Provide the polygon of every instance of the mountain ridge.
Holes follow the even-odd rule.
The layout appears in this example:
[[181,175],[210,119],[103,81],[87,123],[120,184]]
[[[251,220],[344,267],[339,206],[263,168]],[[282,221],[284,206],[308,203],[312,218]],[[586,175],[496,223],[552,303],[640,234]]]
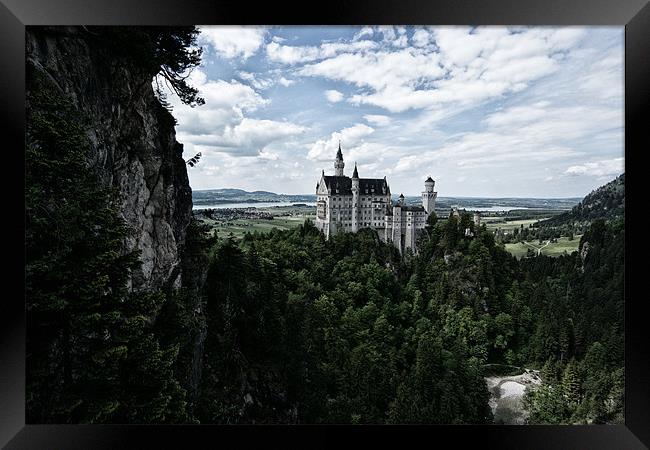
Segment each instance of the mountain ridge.
[[624,216],[625,202],[625,173],[623,173],[613,180],[595,189],[588,194],[575,206],[571,210],[546,220],[539,223],[540,226],[559,226],[568,224],[585,223],[589,223],[599,219],[606,220],[611,220]]

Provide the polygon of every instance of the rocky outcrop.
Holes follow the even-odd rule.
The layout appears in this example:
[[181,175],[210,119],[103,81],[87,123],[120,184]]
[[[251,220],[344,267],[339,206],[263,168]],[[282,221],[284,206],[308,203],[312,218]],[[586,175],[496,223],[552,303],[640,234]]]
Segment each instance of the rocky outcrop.
[[125,59],[112,58],[110,52],[96,43],[96,35],[82,27],[57,28],[39,27],[27,27],[26,50],[27,70],[38,71],[69,100],[88,119],[87,134],[92,146],[87,161],[103,182],[115,188],[121,201],[121,214],[131,228],[131,235],[124,244],[125,251],[140,250],[142,264],[141,269],[133,274],[131,282],[134,289],[156,289],[168,286],[179,286],[181,282],[181,255],[191,217],[192,201],[186,165],[182,156],[183,147],[175,138],[174,119],[156,97],[151,85],[153,74]]

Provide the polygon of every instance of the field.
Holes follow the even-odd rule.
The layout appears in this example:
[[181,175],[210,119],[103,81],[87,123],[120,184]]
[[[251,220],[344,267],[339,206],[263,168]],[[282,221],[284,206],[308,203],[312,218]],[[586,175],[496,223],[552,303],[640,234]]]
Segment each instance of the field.
[[539,220],[543,220],[546,218],[516,220],[504,222],[503,219],[496,217],[494,218],[490,217],[486,217],[481,219],[482,222],[485,223],[487,229],[491,231],[495,231],[496,229],[500,229],[503,231],[511,233],[515,228],[520,228],[522,224],[526,229],[530,225],[539,221]]
[[528,249],[532,249],[537,252],[541,248],[540,254],[548,256],[559,256],[565,253],[569,254],[578,250],[578,246],[580,241],[581,235],[576,235],[572,241],[567,237],[562,237],[558,239],[556,243],[548,243],[548,241],[544,241],[544,244],[540,245],[538,241],[522,243],[511,243],[505,244],[506,250],[516,257],[519,258],[526,256]]
[[288,206],[286,207],[279,207],[257,208],[261,211],[269,213],[273,215],[273,219],[255,218],[241,218],[225,220],[214,220],[204,217],[200,217],[203,222],[211,227],[214,233],[221,238],[225,238],[232,234],[237,239],[242,238],[246,232],[258,232],[265,233],[275,228],[281,230],[288,230],[296,227],[302,224],[307,219],[315,219],[315,212],[313,207],[298,207]]

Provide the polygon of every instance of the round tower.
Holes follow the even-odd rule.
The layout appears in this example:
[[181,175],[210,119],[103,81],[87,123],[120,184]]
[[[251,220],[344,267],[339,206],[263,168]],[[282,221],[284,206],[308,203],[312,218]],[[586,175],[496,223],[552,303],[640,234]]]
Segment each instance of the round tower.
[[437,196],[437,192],[434,192],[435,181],[429,176],[425,181],[425,189],[422,193],[422,205],[425,210],[427,214],[429,214],[434,211],[435,205],[435,200]]

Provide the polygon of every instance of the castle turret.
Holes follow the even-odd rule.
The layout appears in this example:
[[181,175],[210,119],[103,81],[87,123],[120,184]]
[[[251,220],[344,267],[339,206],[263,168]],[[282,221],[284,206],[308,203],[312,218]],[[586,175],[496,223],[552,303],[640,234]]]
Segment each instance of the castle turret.
[[355,166],[352,177],[351,181],[352,201],[352,222],[351,226],[353,233],[358,231],[359,216],[360,206],[360,199],[359,195],[360,191],[360,182],[357,167],[355,161]]
[[339,145],[334,164],[335,170],[335,176],[344,176],[343,170],[345,165],[343,159],[340,142],[339,141]]
[[422,193],[422,204],[427,214],[429,214],[434,211],[435,205],[435,201],[437,196],[437,192],[434,192],[435,181],[429,176],[425,181],[425,189]]

